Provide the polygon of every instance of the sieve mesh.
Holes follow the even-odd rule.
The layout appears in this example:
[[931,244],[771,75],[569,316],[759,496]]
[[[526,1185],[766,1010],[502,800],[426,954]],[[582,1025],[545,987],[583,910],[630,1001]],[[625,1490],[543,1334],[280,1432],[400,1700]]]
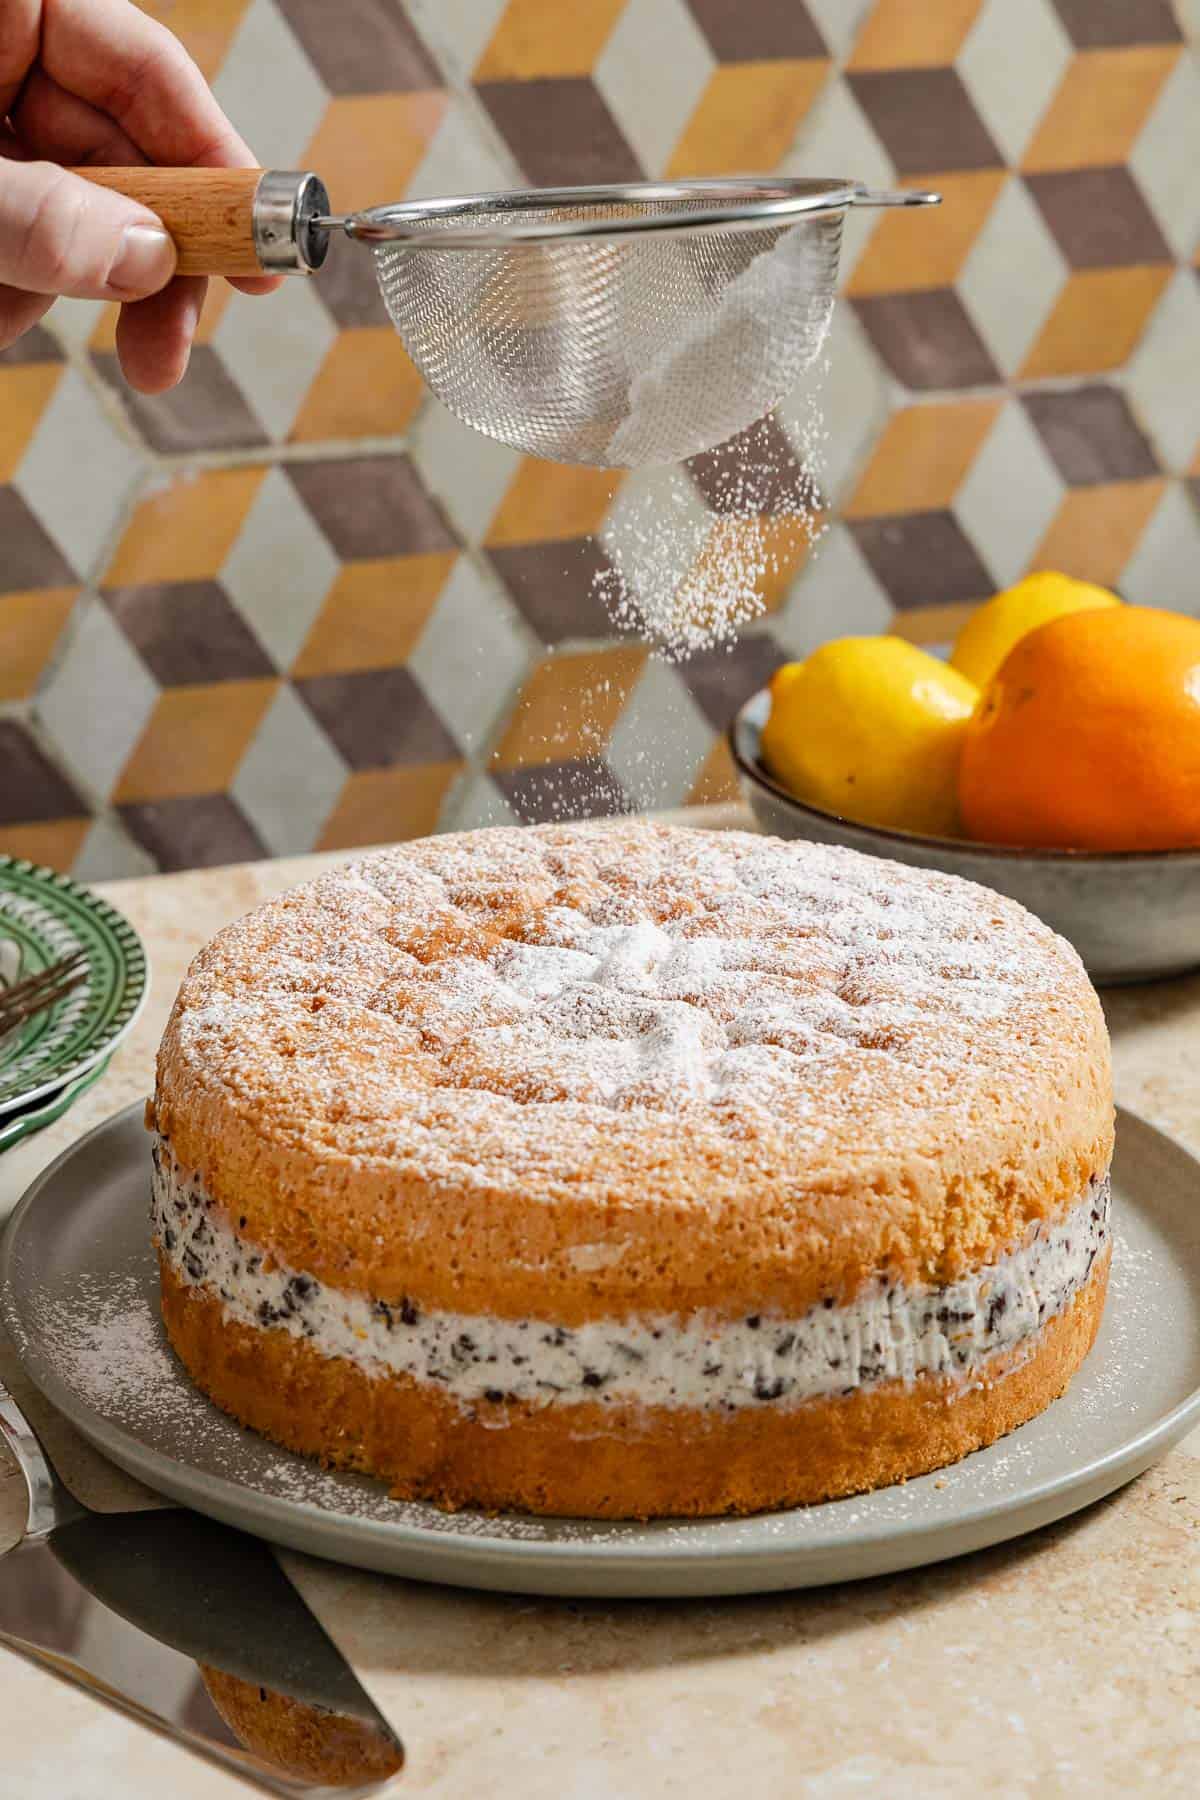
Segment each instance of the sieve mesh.
[[[832,308],[844,213],[839,210],[748,230],[650,233],[613,240],[570,240],[494,248],[437,250],[439,228],[464,229],[462,211],[421,222],[431,244],[374,245],[379,285],[391,317],[422,377],[443,402],[470,426],[521,451],[557,461],[631,467],[676,461],[723,442],[765,414],[796,381],[821,349]],[[587,206],[490,211],[487,228],[587,217]],[[679,213],[678,198],[605,207],[604,212]],[[683,205],[712,210],[711,198]]]

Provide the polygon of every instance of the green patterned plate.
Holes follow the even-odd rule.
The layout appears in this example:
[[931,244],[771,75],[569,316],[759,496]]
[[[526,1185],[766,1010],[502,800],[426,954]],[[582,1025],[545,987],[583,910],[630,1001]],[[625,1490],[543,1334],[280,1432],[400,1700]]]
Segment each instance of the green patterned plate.
[[107,1057],[134,1023],[147,992],[147,965],[142,943],[126,919],[98,896],[66,877],[28,862],[0,855],[0,982],[6,984],[41,969],[82,947],[87,957],[88,979],[55,1005],[0,1039],[0,1119],[74,1082],[101,1059]]
[[35,1134],[64,1115],[78,1099],[100,1079],[108,1067],[109,1058],[105,1057],[75,1079],[41,1099],[11,1110],[0,1116],[0,1153],[26,1138]]

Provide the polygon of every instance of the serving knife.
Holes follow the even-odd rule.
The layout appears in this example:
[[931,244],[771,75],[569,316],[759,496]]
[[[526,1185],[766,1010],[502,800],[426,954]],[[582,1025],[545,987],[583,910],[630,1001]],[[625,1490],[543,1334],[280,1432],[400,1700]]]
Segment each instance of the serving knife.
[[29,1493],[25,1536],[0,1561],[0,1642],[271,1793],[291,1800],[380,1795],[403,1766],[403,1751],[381,1715],[263,1542],[182,1507],[116,1514],[97,1514],[79,1503],[60,1480],[33,1428],[0,1383],[0,1428],[19,1465]]

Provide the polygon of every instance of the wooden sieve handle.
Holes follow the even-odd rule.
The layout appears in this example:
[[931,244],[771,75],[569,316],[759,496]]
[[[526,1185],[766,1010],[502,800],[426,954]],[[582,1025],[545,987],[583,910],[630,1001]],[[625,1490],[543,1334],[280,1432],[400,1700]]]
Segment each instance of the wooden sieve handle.
[[143,167],[128,168],[88,167],[72,171],[87,180],[120,193],[152,210],[162,221],[178,249],[178,273],[232,277],[311,271],[322,264],[328,245],[328,232],[312,223],[329,212],[329,198],[322,182],[310,172],[215,168]]

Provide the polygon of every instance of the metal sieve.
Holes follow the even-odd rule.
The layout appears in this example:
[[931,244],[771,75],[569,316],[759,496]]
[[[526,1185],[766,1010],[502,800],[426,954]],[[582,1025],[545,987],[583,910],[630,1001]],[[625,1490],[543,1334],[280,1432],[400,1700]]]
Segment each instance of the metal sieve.
[[848,207],[936,204],[939,195],[921,191],[877,192],[846,181],[745,178],[514,191],[408,202],[334,216],[319,177],[286,172],[146,169],[78,171],[153,207],[177,241],[180,271],[234,276],[319,268],[335,231],[371,249],[384,302],[412,360],[435,395],[468,425],[521,451],[558,461],[625,467],[674,462],[723,442],[767,413],[818,355],[832,311],[844,218]]

